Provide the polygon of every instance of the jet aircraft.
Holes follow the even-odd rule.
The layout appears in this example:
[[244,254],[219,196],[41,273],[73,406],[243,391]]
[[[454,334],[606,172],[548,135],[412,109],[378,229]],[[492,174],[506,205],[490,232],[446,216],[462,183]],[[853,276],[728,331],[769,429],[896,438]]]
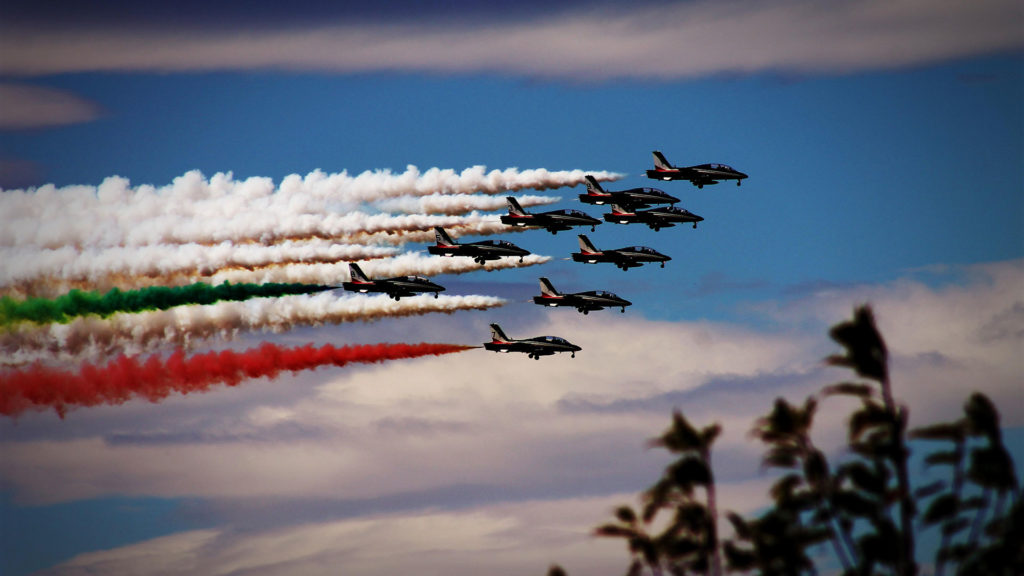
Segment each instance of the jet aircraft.
[[615,204],[630,208],[645,208],[655,204],[674,204],[680,200],[660,190],[653,188],[636,188],[619,191],[605,191],[593,176],[585,175],[587,193],[578,195],[580,202],[594,205]]
[[602,310],[606,307],[620,307],[623,314],[626,306],[630,306],[631,302],[619,297],[615,294],[604,291],[592,291],[563,294],[557,291],[546,277],[539,278],[542,295],[533,297],[533,301],[537,304],[550,307],[567,306],[575,307],[579,311],[585,315],[591,310]]
[[574,226],[590,226],[592,231],[601,221],[578,210],[558,210],[532,214],[524,210],[515,198],[510,196],[506,198],[508,205],[508,215],[501,216],[500,221],[506,225],[517,226],[533,226],[542,227],[553,234],[563,230],[569,230]]
[[646,262],[660,262],[662,269],[665,265],[665,262],[671,260],[671,257],[660,253],[651,248],[643,246],[626,247],[613,250],[597,250],[585,234],[578,235],[581,252],[571,254],[574,261],[588,263],[611,262],[621,269],[626,270],[631,267],[640,267]]
[[686,210],[672,206],[662,207],[656,207],[648,210],[636,211],[631,211],[613,203],[612,212],[604,215],[606,221],[620,224],[643,223],[655,231],[661,228],[673,227],[677,223],[692,223],[694,229],[703,218]]
[[670,164],[660,151],[653,151],[655,169],[646,171],[647,176],[652,179],[669,181],[670,180],[687,180],[699,188],[703,188],[703,186],[717,184],[721,180],[736,180],[737,187],[748,175],[738,171],[731,167],[723,164],[704,164],[686,167],[676,167]]
[[421,276],[410,276],[396,277],[384,279],[370,280],[356,263],[349,263],[351,282],[343,282],[342,286],[345,290],[362,293],[375,292],[383,292],[398,302],[402,296],[413,296],[419,293],[428,292],[433,292],[436,299],[440,290],[444,292],[445,288]]
[[489,260],[495,260],[507,256],[518,256],[521,263],[523,261],[523,257],[531,253],[510,242],[498,240],[490,240],[461,244],[453,240],[442,227],[435,227],[436,246],[428,246],[428,253],[447,257],[456,256],[463,256],[472,257],[478,264],[482,265]]
[[551,355],[560,352],[571,351],[571,357],[575,358],[575,352],[582,349],[562,338],[555,336],[542,336],[520,340],[508,338],[498,324],[490,324],[492,341],[484,343],[484,348],[497,352],[518,352],[527,353],[530,358],[539,360],[540,356]]

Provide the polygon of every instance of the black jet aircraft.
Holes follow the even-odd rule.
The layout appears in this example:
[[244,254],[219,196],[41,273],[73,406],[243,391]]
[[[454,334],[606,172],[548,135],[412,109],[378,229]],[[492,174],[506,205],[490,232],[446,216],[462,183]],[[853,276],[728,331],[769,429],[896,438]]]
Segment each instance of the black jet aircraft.
[[574,307],[580,312],[586,315],[589,311],[602,310],[607,307],[620,307],[623,314],[626,306],[630,306],[631,302],[619,297],[615,294],[604,291],[592,291],[563,294],[557,291],[547,278],[541,276],[539,280],[542,294],[533,298],[535,304],[551,307],[565,306]]
[[575,358],[575,352],[581,350],[581,348],[558,336],[542,336],[519,340],[508,338],[498,324],[490,324],[492,341],[484,343],[485,349],[497,352],[518,352],[527,353],[530,358],[539,360],[540,356],[552,355],[558,352],[571,352],[571,357]]
[[736,180],[737,187],[748,175],[738,171],[731,167],[723,164],[704,164],[686,167],[675,167],[668,162],[660,151],[653,151],[655,169],[646,171],[647,176],[652,179],[669,181],[670,180],[688,180],[699,188],[703,188],[703,186],[717,184],[721,180]]
[[342,286],[345,290],[362,293],[375,292],[383,292],[398,302],[402,296],[413,296],[419,293],[433,292],[436,299],[440,290],[444,292],[445,288],[421,276],[410,276],[396,277],[384,279],[370,280],[357,264],[349,263],[351,282],[343,282]]
[[523,257],[531,253],[509,242],[498,240],[490,240],[461,244],[453,240],[442,227],[435,227],[436,246],[428,246],[428,253],[447,257],[456,256],[464,256],[471,257],[482,266],[487,260],[495,260],[507,256],[519,257],[520,262],[524,261]]
[[586,180],[587,193],[578,195],[580,202],[594,205],[617,204],[624,207],[635,208],[645,208],[655,204],[674,204],[680,200],[662,191],[654,188],[636,188],[619,191],[605,191],[593,176],[587,175]]
[[506,225],[517,226],[531,226],[542,227],[553,234],[563,230],[569,230],[574,226],[590,226],[592,231],[601,221],[578,210],[558,210],[532,214],[524,210],[514,197],[507,197],[508,209],[508,215],[501,216],[500,221]]
[[620,224],[641,223],[645,224],[656,232],[662,228],[673,227],[677,223],[692,223],[694,229],[703,218],[686,210],[672,206],[664,207],[656,207],[648,210],[634,211],[612,204],[612,212],[604,215],[606,221]]
[[643,246],[635,246],[603,251],[596,249],[585,234],[578,235],[581,252],[571,254],[574,261],[588,263],[611,262],[623,270],[633,267],[640,267],[646,262],[660,262],[662,269],[665,265],[665,262],[671,260],[671,257],[660,253],[651,248]]

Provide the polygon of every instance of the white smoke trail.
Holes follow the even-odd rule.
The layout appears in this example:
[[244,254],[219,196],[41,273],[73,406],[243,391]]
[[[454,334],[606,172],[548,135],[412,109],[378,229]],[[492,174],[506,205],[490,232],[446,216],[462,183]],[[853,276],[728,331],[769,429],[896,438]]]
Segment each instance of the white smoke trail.
[[[407,243],[426,243],[435,241],[435,235],[432,227],[424,230],[406,230],[365,233],[358,233],[345,236],[344,240],[349,243],[355,243],[381,245],[403,245]],[[468,220],[444,227],[452,238],[457,239],[466,236],[480,235],[485,236],[498,234],[527,232],[529,228],[509,226],[500,222],[500,217],[487,217],[472,220]]]
[[[302,242],[290,241],[275,245],[237,244],[226,242],[210,246],[195,244],[166,245],[162,244],[134,247],[117,247],[102,249],[79,249],[72,247],[53,249],[18,248],[3,250],[4,265],[0,270],[0,286],[18,285],[44,279],[49,283],[70,282],[86,282],[99,283],[108,276],[152,278],[188,273],[198,276],[210,275],[224,268],[257,268],[277,264],[331,262],[378,258],[395,255],[397,249],[391,247],[338,244],[320,239]],[[125,285],[121,288],[135,287]]]
[[[421,253],[409,252],[393,258],[378,259],[360,263],[360,267],[372,278],[414,275],[433,276],[443,274],[459,274],[483,270],[488,271],[537,265],[549,261],[551,257],[532,254],[525,256],[521,263],[517,257],[507,257],[488,262],[483,266],[466,257],[425,256]],[[335,284],[349,280],[348,263],[341,262],[332,264],[293,264],[257,270],[223,270],[211,276],[210,280],[217,285],[223,282],[242,283],[290,283]]]
[[20,325],[15,330],[0,334],[0,364],[19,365],[45,359],[63,361],[100,360],[118,354],[140,354],[171,346],[188,348],[203,340],[215,337],[230,339],[245,331],[282,332],[298,326],[315,326],[353,322],[368,322],[384,318],[487,309],[504,305],[506,300],[496,297],[475,295],[461,296],[414,296],[395,301],[386,296],[339,296],[334,293],[321,293],[310,296],[288,296],[271,299],[257,299],[241,302],[225,302],[204,306],[182,306],[163,311],[153,311],[135,314],[117,314],[108,318],[82,317],[70,323],[42,326]]
[[[459,194],[449,195],[436,193],[428,196],[418,197],[407,196],[385,200],[375,203],[377,207],[386,212],[420,213],[454,215],[463,214],[473,211],[487,211],[502,210],[507,207],[507,201],[503,198],[490,196]],[[558,197],[532,195],[525,195],[517,197],[520,206],[527,207],[546,205],[558,202],[562,199]]]
[[[206,243],[243,239],[264,241],[313,235],[329,229],[350,229],[371,214],[338,214],[354,210],[361,204],[405,196],[428,196],[434,194],[498,194],[527,188],[544,189],[581,184],[587,171],[509,170],[488,172],[481,165],[458,172],[433,168],[423,173],[411,165],[402,175],[384,171],[365,172],[353,178],[344,172],[330,175],[317,170],[304,177],[289,175],[276,188],[270,178],[251,178],[236,182],[230,174],[217,173],[207,181],[199,171],[190,171],[162,189],[147,185],[132,188],[128,180],[118,177],[107,178],[99,187],[75,186],[60,188],[50,185],[28,190],[10,190],[0,195],[0,246],[36,246],[54,248],[67,245],[108,246],[193,242]],[[600,180],[612,180],[621,176],[606,172],[590,172]],[[282,223],[293,228],[287,232],[277,229]],[[318,227],[314,222],[335,219]]]

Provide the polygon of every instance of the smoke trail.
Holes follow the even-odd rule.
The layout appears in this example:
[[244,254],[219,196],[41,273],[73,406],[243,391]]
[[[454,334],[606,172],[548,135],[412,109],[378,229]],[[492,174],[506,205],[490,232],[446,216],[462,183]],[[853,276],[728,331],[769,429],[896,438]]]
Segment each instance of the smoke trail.
[[273,378],[284,371],[296,372],[326,366],[344,366],[351,363],[371,363],[464,351],[474,346],[430,343],[410,344],[378,344],[336,347],[329,344],[318,348],[310,344],[302,347],[290,348],[266,343],[243,352],[223,351],[187,356],[180,349],[165,359],[153,356],[144,361],[133,357],[121,356],[103,366],[85,365],[77,372],[52,369],[38,364],[26,369],[0,372],[0,415],[16,416],[27,410],[53,408],[63,419],[69,407],[122,404],[137,396],[156,403],[175,392],[183,394],[204,392],[216,385],[236,386],[244,380],[264,377]]
[[[377,207],[387,212],[422,213],[452,215],[464,214],[473,211],[485,211],[504,210],[507,205],[506,199],[500,197],[462,194],[448,195],[435,193],[431,195],[422,197],[402,197],[380,201],[376,203]],[[562,200],[558,197],[531,195],[524,195],[517,198],[520,205],[527,208],[537,206],[552,204]]]
[[103,317],[122,312],[132,313],[147,310],[165,310],[176,306],[210,304],[220,301],[242,301],[255,298],[314,293],[334,289],[330,286],[306,284],[233,284],[226,282],[216,286],[200,283],[179,287],[160,286],[135,290],[122,291],[116,288],[103,294],[76,290],[54,299],[34,298],[19,300],[8,297],[0,297],[0,328],[24,321],[40,324],[55,323],[66,323],[78,316],[95,315]]
[[[162,189],[146,185],[132,188],[128,180],[118,177],[108,178],[97,187],[83,186],[56,187],[50,184],[35,189],[6,191],[0,198],[0,246],[30,245],[50,248],[68,245],[108,246],[185,242],[215,242],[238,238],[243,229],[246,238],[260,239],[260,233],[273,233],[282,220],[320,218],[390,198],[441,194],[504,193],[529,188],[540,190],[581,184],[587,171],[509,170],[488,172],[481,165],[462,171],[431,169],[423,173],[412,165],[402,174],[386,171],[365,172],[353,178],[344,172],[330,175],[317,170],[304,177],[289,175],[277,189],[270,178],[252,178],[236,182],[230,174],[217,173],[207,181],[199,171],[190,171]],[[605,172],[589,172],[599,180],[615,180],[621,175]]]
[[313,239],[301,242],[290,241],[270,246],[224,242],[210,246],[192,243],[177,245],[162,244],[136,247],[116,247],[104,249],[80,249],[69,246],[53,249],[19,248],[4,250],[4,265],[0,270],[0,286],[26,286],[38,281],[98,282],[109,276],[158,277],[186,273],[203,276],[225,268],[258,268],[275,264],[370,259],[394,255],[397,249],[390,247],[353,245]]
[[504,299],[488,296],[417,296],[395,301],[385,296],[337,296],[331,292],[309,296],[287,296],[275,299],[259,299],[242,302],[222,302],[207,306],[188,306],[137,314],[117,314],[105,319],[81,317],[69,323],[40,326],[21,324],[9,332],[0,334],[0,362],[10,365],[19,365],[45,358],[63,361],[110,357],[119,353],[140,354],[165,346],[188,347],[200,341],[214,337],[230,339],[245,331],[282,332],[298,326],[315,326],[437,313],[452,313],[462,310],[482,310],[505,305]]
[[[435,238],[433,226],[416,229],[376,231],[361,231],[343,236],[344,241],[353,244],[400,245],[408,243],[416,243],[433,242]],[[456,239],[466,236],[480,235],[484,236],[497,234],[525,232],[526,228],[509,226],[500,222],[500,216],[477,216],[465,217],[461,220],[449,225],[442,225],[451,236]],[[303,237],[297,237],[292,240],[303,240]]]
[[[508,257],[488,262],[482,267],[470,258],[454,257],[426,256],[417,252],[408,252],[396,257],[373,260],[360,265],[370,277],[385,276],[460,274],[482,270],[489,271],[538,265],[549,261],[551,257],[532,254],[525,256],[521,263],[517,257]],[[332,264],[287,265],[252,271],[240,270],[225,270],[212,275],[211,279],[216,282],[237,282],[260,283],[274,282],[291,283],[322,283],[337,282],[338,278],[348,279],[348,263],[336,263]]]

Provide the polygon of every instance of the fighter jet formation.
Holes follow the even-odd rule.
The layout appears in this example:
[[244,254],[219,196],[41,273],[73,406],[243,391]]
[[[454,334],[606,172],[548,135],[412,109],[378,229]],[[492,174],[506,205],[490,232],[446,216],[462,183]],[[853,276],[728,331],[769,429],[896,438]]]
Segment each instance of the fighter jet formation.
[[[581,203],[599,206],[609,206],[612,211],[602,216],[605,222],[620,224],[642,223],[655,232],[681,224],[691,224],[694,229],[704,218],[688,210],[674,206],[680,200],[658,189],[645,187],[606,192],[594,176],[586,175],[585,180],[587,192],[577,196]],[[602,221],[578,210],[567,209],[533,213],[523,209],[515,197],[509,196],[507,200],[508,214],[500,217],[501,224],[518,228],[541,228],[553,233],[589,226],[592,233]],[[600,249],[584,234],[578,234],[579,252],[571,252],[571,260],[586,264],[611,263],[624,271],[657,262],[662,269],[673,258],[651,247],[638,245],[612,249]],[[435,227],[436,244],[427,248],[429,253],[446,257],[468,257],[480,264],[506,257],[519,258],[520,262],[531,253],[508,241],[490,240],[465,243],[455,242],[443,227]],[[646,170],[647,177],[663,181],[686,180],[698,188],[733,179],[738,185],[749,176],[725,164],[713,163],[682,167],[672,166],[660,151],[653,151],[654,169]],[[619,308],[622,313],[633,303],[609,291],[593,290],[569,293],[560,293],[548,278],[540,277],[541,295],[533,297],[533,303],[546,307],[571,307],[583,314],[608,308]],[[433,292],[435,296],[445,289],[423,277],[405,277],[370,280],[356,264],[350,264],[352,281],[344,283],[344,289],[359,292],[384,292],[394,299],[425,292]],[[523,352],[533,359],[562,352],[570,352],[572,357],[582,348],[558,336],[542,336],[519,340],[509,338],[497,324],[491,324],[492,341],[482,344],[485,349],[497,352]]]

